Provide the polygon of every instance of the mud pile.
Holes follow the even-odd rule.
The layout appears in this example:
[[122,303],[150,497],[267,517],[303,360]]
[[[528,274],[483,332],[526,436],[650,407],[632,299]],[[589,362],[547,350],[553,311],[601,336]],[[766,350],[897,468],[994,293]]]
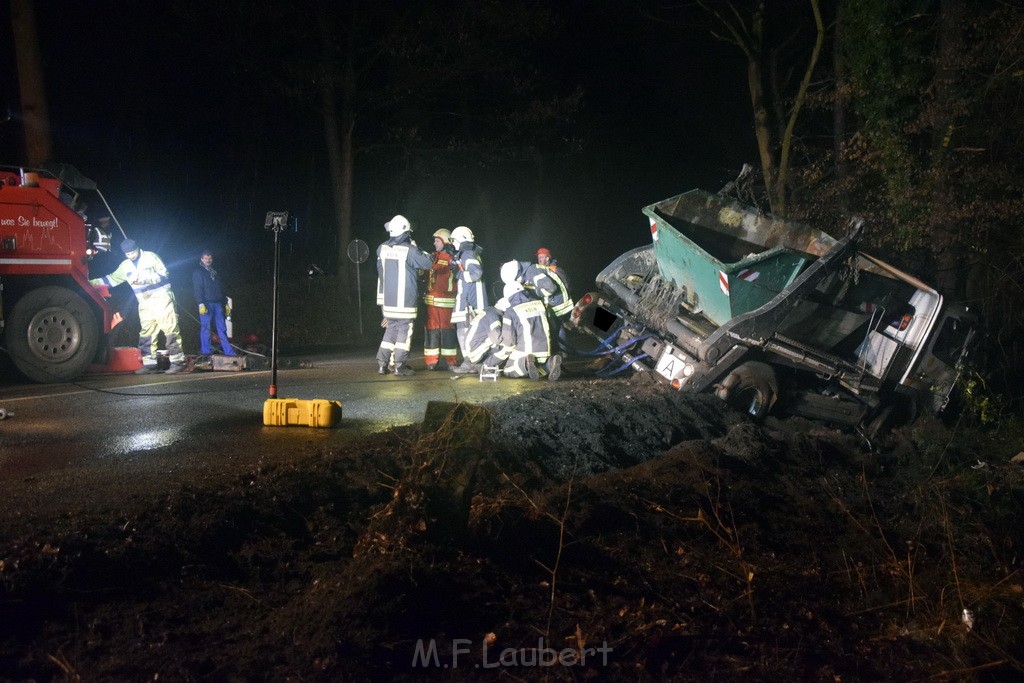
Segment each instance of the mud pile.
[[432,405],[422,428],[405,428],[320,452],[300,465],[241,472],[233,485],[214,490],[199,486],[164,496],[136,516],[118,516],[115,506],[51,523],[0,531],[0,678],[14,680],[424,680],[493,680],[501,675],[530,680],[866,680],[919,678],[1005,680],[1024,673],[1024,580],[1022,576],[1024,473],[1008,461],[1022,443],[1009,435],[951,430],[936,422],[921,422],[893,435],[872,452],[857,437],[795,419],[754,425],[709,397],[688,397],[642,381],[570,381],[489,407]]
[[524,458],[541,468],[545,475],[556,481],[578,479],[609,470],[630,467],[657,456],[673,445],[687,440],[719,438],[744,419],[712,396],[683,394],[642,375],[621,381],[582,381],[507,399],[490,407],[493,417],[491,443],[509,459]]

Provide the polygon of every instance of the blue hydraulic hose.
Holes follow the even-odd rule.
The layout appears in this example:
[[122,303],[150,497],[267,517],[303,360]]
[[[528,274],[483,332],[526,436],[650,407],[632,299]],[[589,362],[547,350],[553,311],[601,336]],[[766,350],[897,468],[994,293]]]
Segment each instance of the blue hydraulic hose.
[[605,367],[595,373],[595,375],[602,377],[608,377],[616,375],[631,367],[633,363],[649,356],[649,354],[644,353],[628,362],[624,362],[617,368],[610,370],[611,365]]
[[585,356],[600,356],[612,354],[616,354],[638,342],[644,341],[653,335],[647,334],[634,337],[619,345],[613,348],[602,350],[611,345],[613,339],[618,333],[618,327],[610,333],[608,337],[604,338],[599,345],[590,351],[576,351],[577,354]]

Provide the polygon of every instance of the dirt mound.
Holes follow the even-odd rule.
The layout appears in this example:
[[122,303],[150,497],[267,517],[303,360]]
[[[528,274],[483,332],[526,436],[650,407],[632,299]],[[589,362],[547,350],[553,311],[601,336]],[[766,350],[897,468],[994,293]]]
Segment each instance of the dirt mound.
[[860,438],[795,419],[755,425],[708,397],[687,397],[644,382],[569,382],[485,408],[432,404],[422,428],[401,429],[317,454],[299,465],[240,473],[235,484],[215,490],[198,487],[171,494],[128,518],[100,510],[50,526],[0,530],[0,678],[16,680],[263,679],[286,680],[491,680],[503,674],[523,679],[864,680],[919,678],[1001,680],[1022,674],[1024,605],[1021,559],[1024,472],[1007,461],[1021,442],[921,422],[889,438],[877,452],[864,451]]
[[629,467],[655,457],[674,444],[685,440],[718,438],[745,419],[712,396],[683,394],[640,374],[627,381],[582,381],[508,399],[489,407],[494,415],[491,442],[507,461],[524,459],[540,468],[546,477],[559,481],[582,478],[604,471]]

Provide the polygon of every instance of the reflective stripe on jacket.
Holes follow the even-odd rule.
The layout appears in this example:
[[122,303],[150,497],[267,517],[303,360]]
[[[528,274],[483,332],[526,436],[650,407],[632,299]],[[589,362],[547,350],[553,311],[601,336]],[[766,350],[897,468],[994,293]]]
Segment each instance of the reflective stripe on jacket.
[[468,321],[468,310],[476,310],[486,307],[488,303],[486,291],[483,280],[483,271],[478,249],[473,242],[463,242],[457,255],[459,271],[457,275],[457,291],[456,302],[451,321],[456,323]]
[[453,267],[454,256],[445,251],[432,254],[433,264],[428,274],[427,289],[424,299],[426,305],[441,308],[455,308],[457,289],[455,275],[456,271]]
[[545,362],[550,355],[551,348],[550,331],[546,308],[543,302],[529,297],[524,291],[509,297],[509,308],[504,312],[502,331],[502,344],[512,361],[525,356],[533,356],[537,362]]
[[502,313],[492,306],[488,306],[474,316],[466,336],[467,356],[472,363],[479,363],[484,359],[488,351],[500,348],[502,339]]
[[128,281],[137,298],[145,298],[155,293],[169,291],[170,285],[168,272],[164,264],[158,255],[150,251],[140,250],[139,258],[134,262],[126,258],[115,271],[101,278],[90,280],[94,284],[104,284],[113,287]]
[[395,319],[414,319],[417,313],[418,297],[418,270],[429,269],[433,262],[429,255],[419,250],[412,244],[409,233],[405,233],[380,245],[377,250],[377,266],[378,278],[376,302],[381,306],[384,317]]
[[546,271],[558,290],[544,297],[545,302],[556,316],[566,315],[572,310],[574,303],[569,294],[568,287],[568,279],[563,270],[554,265],[542,266],[538,264],[537,267]]

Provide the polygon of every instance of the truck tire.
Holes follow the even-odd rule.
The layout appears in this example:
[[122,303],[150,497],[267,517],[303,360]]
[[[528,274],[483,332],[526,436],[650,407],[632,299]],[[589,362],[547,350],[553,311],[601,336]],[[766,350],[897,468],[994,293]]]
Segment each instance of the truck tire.
[[776,401],[778,394],[778,384],[774,369],[768,364],[750,361],[734,368],[716,388],[716,395],[738,410],[747,413],[757,422],[765,418]]
[[16,302],[6,325],[5,338],[7,349],[16,367],[29,379],[38,382],[58,382],[71,380],[80,375],[93,360],[99,347],[100,333],[95,313],[82,297],[69,289],[57,286],[49,286],[29,291]]
[[917,402],[912,397],[894,398],[871,418],[863,430],[869,441],[873,441],[886,435],[898,427],[908,424],[917,418],[918,411]]
[[885,407],[867,423],[864,432],[869,442],[873,442],[877,439],[886,435],[890,432],[897,423],[897,408],[891,404]]

